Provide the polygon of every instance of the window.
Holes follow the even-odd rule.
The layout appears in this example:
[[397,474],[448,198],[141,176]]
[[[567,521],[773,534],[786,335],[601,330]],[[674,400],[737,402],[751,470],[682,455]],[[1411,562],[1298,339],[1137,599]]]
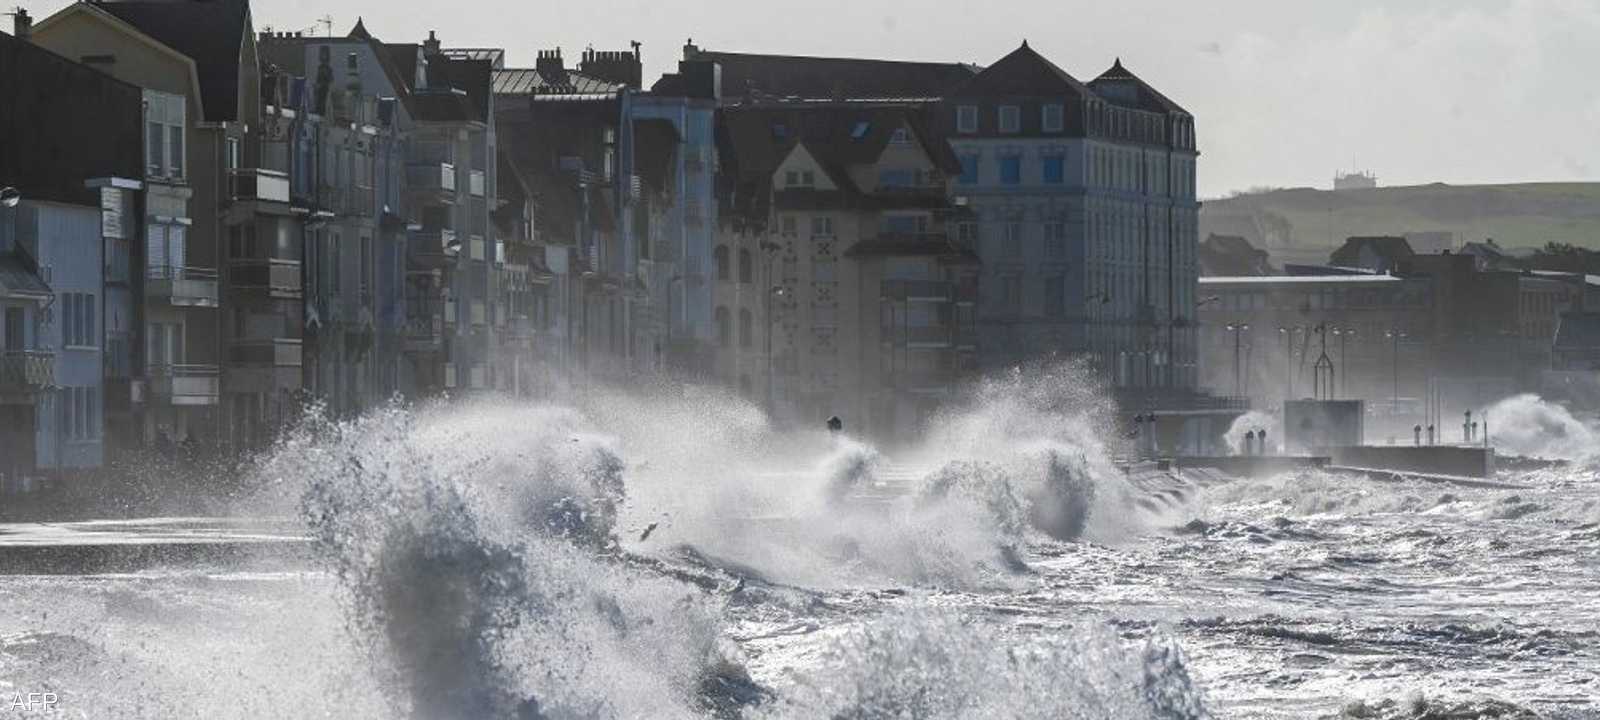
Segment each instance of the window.
[[186,110],[184,97],[174,94],[145,90],[144,98],[147,146],[146,151],[147,174],[153,177],[180,179],[184,177]]
[[739,336],[740,346],[744,348],[750,348],[754,344],[752,315],[749,309],[745,308],[740,310],[739,315]]
[[1046,316],[1058,317],[1064,314],[1065,279],[1061,276],[1051,276],[1044,279],[1044,312]]
[[798,171],[790,170],[785,172],[785,186],[795,186],[799,185],[799,175]]
[[793,236],[797,234],[797,225],[796,218],[791,215],[786,215],[781,218],[781,231],[783,235],[789,236]]
[[909,132],[906,128],[902,127],[893,131],[890,138],[890,142],[896,144],[905,144],[910,142]]
[[749,284],[753,282],[753,265],[751,253],[748,249],[741,248],[739,251],[739,282],[742,284]]
[[814,172],[810,170],[801,171],[801,184],[806,187],[812,187],[815,183]]
[[979,156],[975,154],[965,154],[960,157],[961,169],[961,173],[957,183],[966,185],[977,184],[979,177]]
[[718,281],[731,281],[731,275],[729,249],[725,246],[720,245],[714,249],[714,259],[716,267],[716,276]]
[[730,347],[732,343],[732,337],[731,316],[727,307],[723,306],[718,306],[715,310],[714,314],[717,327],[718,339],[720,347]]
[[962,222],[957,225],[957,240],[962,246],[970,248],[975,247],[978,240],[978,225],[973,222]]
[[1022,255],[1022,224],[1018,222],[1007,222],[1005,228],[1004,243],[1002,249],[1003,256],[1015,258]]
[[819,261],[812,264],[813,277],[811,278],[816,282],[835,282],[837,279],[835,262],[831,261]]
[[1045,240],[1044,253],[1047,258],[1064,258],[1066,254],[1066,225],[1062,222],[1050,222],[1045,224]]
[[860,141],[867,135],[870,130],[870,123],[866,121],[858,121],[852,128],[851,136],[853,140]]
[[1020,184],[1021,174],[1021,155],[1008,155],[1000,158],[1000,167],[1001,183],[1007,185],[1016,185]]
[[239,168],[241,161],[241,148],[239,138],[229,136],[225,140],[225,160],[227,169],[232,170]]
[[908,169],[888,169],[879,171],[879,187],[898,188],[909,187],[913,185],[914,181],[914,172]]
[[1060,154],[1048,154],[1043,157],[1042,164],[1042,176],[1044,184],[1062,184],[1064,180],[1064,156]]
[[186,254],[186,227],[179,225],[152,224],[147,226],[146,245],[147,279],[176,279],[180,277]]
[[970,134],[978,132],[978,109],[976,106],[966,105],[957,108],[957,131],[964,134]]
[[1061,132],[1064,128],[1064,109],[1062,104],[1046,104],[1042,107],[1041,120],[1042,131],[1049,133]]
[[1019,311],[1021,303],[1021,276],[1016,274],[1001,276],[1001,305],[1006,311],[1014,313]]
[[828,216],[816,216],[812,218],[811,227],[811,235],[818,236],[830,237],[834,235],[833,219]]
[[782,123],[775,123],[771,125],[772,137],[777,140],[785,140],[788,136],[788,130],[786,125]]
[[1001,133],[1010,134],[1020,133],[1020,107],[1013,105],[1007,105],[999,107],[999,129]]
[[337,294],[341,292],[342,260],[342,246],[339,233],[335,232],[331,235],[330,247],[331,251],[330,272],[330,293]]

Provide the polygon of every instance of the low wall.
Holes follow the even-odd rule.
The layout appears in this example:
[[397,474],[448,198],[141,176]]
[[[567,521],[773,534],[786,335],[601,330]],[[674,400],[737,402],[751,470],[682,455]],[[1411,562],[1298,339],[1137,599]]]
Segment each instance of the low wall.
[[1449,446],[1349,446],[1326,449],[1336,466],[1478,478],[1492,477],[1494,473],[1494,454],[1492,449],[1479,447]]
[[1181,468],[1210,468],[1235,477],[1259,477],[1279,474],[1306,468],[1319,468],[1329,466],[1331,458],[1324,456],[1244,456],[1181,456],[1172,459],[1172,465]]

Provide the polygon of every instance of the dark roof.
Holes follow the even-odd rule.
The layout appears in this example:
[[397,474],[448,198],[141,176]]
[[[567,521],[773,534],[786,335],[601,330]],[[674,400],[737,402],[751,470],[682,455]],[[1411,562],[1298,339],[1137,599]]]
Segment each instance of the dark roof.
[[597,95],[614,96],[627,86],[571,70],[566,70],[561,77],[552,77],[530,68],[513,68],[493,71],[493,90],[496,95]]
[[732,99],[758,94],[778,98],[832,99],[928,99],[942,97],[945,92],[971,78],[977,72],[973,66],[956,63],[912,62],[864,59],[771,55],[700,51],[691,59],[716,61],[721,67],[723,94]]
[[1404,237],[1390,236],[1357,236],[1348,238],[1345,243],[1330,256],[1330,264],[1336,265],[1353,266],[1358,264],[1360,251],[1364,248],[1369,248],[1378,256],[1392,265],[1400,260],[1413,256],[1414,252]]
[[949,97],[1007,97],[1068,95],[1082,97],[1094,96],[1093,90],[1035,51],[1025,41],[1021,46],[950,92]]
[[889,143],[895,130],[906,126],[936,166],[946,172],[959,172],[960,164],[946,141],[924,119],[922,109],[911,105],[790,104],[775,106],[728,108],[722,111],[722,119],[738,159],[738,170],[741,180],[768,179],[796,145],[803,144],[841,187],[852,188],[845,168],[875,162]]
[[1212,277],[1261,276],[1276,274],[1268,260],[1268,252],[1255,247],[1241,236],[1211,234],[1198,247],[1197,258],[1203,276]]
[[1183,108],[1156,90],[1123,66],[1117,57],[1112,67],[1090,82],[1089,86],[1101,97],[1114,104],[1157,113],[1188,113]]
[[95,7],[116,17],[158,41],[194,60],[207,121],[238,121],[240,60],[244,43],[250,39],[248,0],[116,0],[96,3]]
[[52,293],[48,285],[13,252],[0,253],[0,296],[15,294],[22,295],[48,296]]
[[1554,344],[1555,350],[1583,350],[1587,351],[1600,350],[1600,313],[1585,313],[1570,312],[1561,314]]
[[980,258],[969,249],[956,244],[945,236],[934,234],[915,234],[899,235],[886,233],[856,243],[846,250],[845,256],[858,258],[883,257],[937,256],[948,262],[979,264]]
[[412,43],[383,43],[381,47],[395,71],[394,80],[399,80],[410,94],[413,114],[421,121],[450,122],[489,121],[489,101],[492,67],[489,61],[450,57],[446,54],[433,57],[428,62],[428,81],[431,87],[417,88],[415,83],[419,45]]

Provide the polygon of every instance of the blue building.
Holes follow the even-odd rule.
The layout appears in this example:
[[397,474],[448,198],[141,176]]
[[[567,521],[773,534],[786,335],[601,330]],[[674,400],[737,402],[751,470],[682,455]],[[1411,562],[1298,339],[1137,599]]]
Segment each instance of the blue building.
[[25,12],[17,13],[15,36],[0,35],[0,86],[0,127],[33,127],[33,132],[0,134],[0,182],[10,199],[0,206],[0,491],[31,490],[38,479],[63,470],[100,467],[106,460],[106,413],[127,411],[127,403],[108,402],[106,376],[118,379],[125,391],[133,378],[139,309],[135,299],[140,279],[131,269],[141,237],[139,181],[126,179],[142,175],[142,90],[27,42],[32,26]]

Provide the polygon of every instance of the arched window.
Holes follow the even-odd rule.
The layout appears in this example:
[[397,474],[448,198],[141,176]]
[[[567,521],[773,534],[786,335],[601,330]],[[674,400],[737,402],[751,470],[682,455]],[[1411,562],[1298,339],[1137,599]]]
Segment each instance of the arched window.
[[749,284],[753,282],[753,266],[751,252],[747,249],[740,249],[739,254],[739,282],[743,284]]
[[714,259],[716,266],[717,279],[720,281],[727,281],[731,280],[729,261],[729,252],[727,246],[719,245],[714,249]]
[[748,348],[752,347],[754,343],[752,315],[749,309],[745,308],[740,310],[739,321],[740,343],[741,347]]
[[720,346],[725,347],[731,346],[732,338],[731,316],[728,310],[725,306],[718,306],[715,310],[715,320],[717,325],[718,339]]

